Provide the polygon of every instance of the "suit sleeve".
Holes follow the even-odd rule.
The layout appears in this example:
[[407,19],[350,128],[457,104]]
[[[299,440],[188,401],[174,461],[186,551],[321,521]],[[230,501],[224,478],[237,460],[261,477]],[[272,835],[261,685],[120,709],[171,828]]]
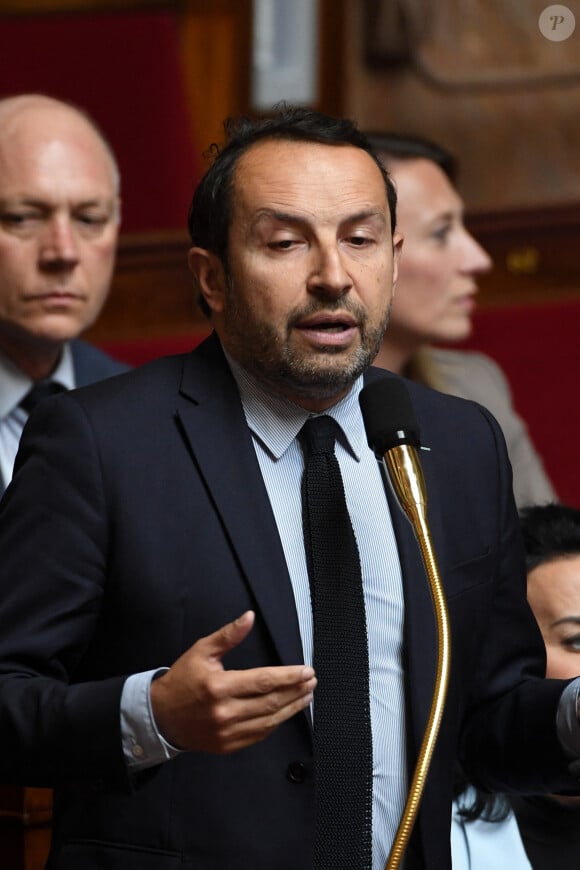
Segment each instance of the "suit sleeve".
[[480,409],[491,429],[497,454],[498,484],[498,546],[493,582],[491,613],[480,658],[481,666],[473,676],[472,703],[463,724],[460,756],[469,778],[476,784],[493,791],[511,792],[578,791],[578,783],[568,770],[569,761],[558,739],[556,725],[557,709],[566,681],[544,679],[545,665],[541,635],[526,600],[526,578],[523,570],[524,558],[517,513],[512,495],[511,478],[504,440],[496,422],[486,409]]
[[126,772],[121,749],[119,705],[125,677],[124,673],[101,679],[97,669],[87,670],[85,663],[102,615],[110,531],[107,517],[98,451],[88,422],[74,398],[67,395],[43,403],[31,417],[22,438],[14,478],[0,505],[0,734],[3,750],[0,771],[1,781],[50,786],[63,779],[111,779],[126,785]]

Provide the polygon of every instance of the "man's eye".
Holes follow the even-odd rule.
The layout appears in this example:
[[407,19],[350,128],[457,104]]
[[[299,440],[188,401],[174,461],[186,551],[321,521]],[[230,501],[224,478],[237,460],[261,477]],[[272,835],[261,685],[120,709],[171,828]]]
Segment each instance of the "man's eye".
[[39,217],[36,213],[28,212],[6,212],[1,215],[0,219],[4,223],[17,226],[36,219]]
[[292,248],[296,244],[296,240],[292,239],[280,239],[282,240],[277,240],[270,243],[270,247],[274,249],[284,250],[288,250]]
[[108,215],[98,214],[81,214],[76,217],[79,222],[88,226],[98,226],[102,225],[106,223],[108,219]]
[[365,236],[354,236],[349,239],[351,244],[355,246],[360,247],[370,244],[371,239]]

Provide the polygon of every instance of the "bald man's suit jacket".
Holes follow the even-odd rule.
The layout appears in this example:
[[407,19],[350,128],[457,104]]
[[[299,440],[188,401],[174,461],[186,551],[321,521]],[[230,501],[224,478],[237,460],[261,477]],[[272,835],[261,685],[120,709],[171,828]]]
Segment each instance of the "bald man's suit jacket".
[[[71,344],[71,348],[76,386],[83,387],[128,370],[127,366],[112,358],[87,342],[80,340],[73,340]],[[4,491],[6,484],[0,471],[0,496]]]
[[[312,739],[309,715],[301,712],[258,745],[226,756],[190,752],[135,776],[129,776],[122,754],[119,709],[123,684],[128,674],[171,664],[192,644],[252,607],[258,616],[252,633],[224,662],[229,669],[299,663],[303,658],[293,595],[280,541],[237,389],[216,338],[212,337],[189,355],[161,359],[125,375],[45,401],[25,429],[15,479],[0,508],[0,741],[0,779],[56,787],[52,869],[171,870],[305,870],[312,866],[313,810]],[[525,601],[525,577],[509,468],[500,431],[488,412],[476,405],[408,383],[426,449],[421,454],[430,500],[429,515],[452,620],[453,667],[446,710],[406,868],[450,868],[449,839],[454,758],[459,749],[470,774],[492,789],[573,790],[575,786],[555,733],[555,713],[563,683],[543,680],[543,645]],[[396,531],[405,585],[405,648],[409,766],[414,764],[427,719],[433,689],[436,643],[432,603],[411,526],[386,492]],[[368,378],[388,375],[371,369]]]

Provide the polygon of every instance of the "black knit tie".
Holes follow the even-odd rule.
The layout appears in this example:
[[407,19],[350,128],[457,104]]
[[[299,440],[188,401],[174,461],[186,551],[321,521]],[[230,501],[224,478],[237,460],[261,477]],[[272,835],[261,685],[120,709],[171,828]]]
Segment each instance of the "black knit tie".
[[347,508],[339,465],[334,453],[335,436],[340,430],[333,418],[322,416],[307,420],[298,437],[305,455],[305,467],[302,484],[303,527],[313,610],[314,640],[313,664],[318,680],[314,704],[315,807],[316,817],[315,870],[365,870],[372,865],[372,747],[370,720],[368,650],[364,601],[358,549]]
[[56,394],[67,389],[59,383],[47,380],[42,380],[35,383],[26,395],[22,399],[19,404],[29,415],[39,402],[45,398]]

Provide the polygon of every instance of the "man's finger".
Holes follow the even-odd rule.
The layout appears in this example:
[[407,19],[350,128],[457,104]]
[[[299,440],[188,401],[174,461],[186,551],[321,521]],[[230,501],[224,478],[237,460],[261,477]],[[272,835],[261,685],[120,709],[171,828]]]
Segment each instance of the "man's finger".
[[253,627],[255,616],[254,611],[248,610],[235,620],[223,626],[215,632],[200,640],[195,646],[202,649],[204,654],[211,658],[221,660],[225,654],[234,648],[245,639]]
[[215,745],[211,751],[227,754],[257,743],[269,736],[280,724],[301,712],[312,703],[313,694],[311,692],[294,699],[279,707],[274,711],[268,711],[260,713],[250,718],[245,718],[235,722],[228,728],[215,735],[217,739]]
[[315,676],[314,668],[306,665],[288,665],[284,666],[268,666],[244,670],[229,670],[224,672],[223,681],[231,687],[227,692],[231,697],[246,698],[254,697],[258,699],[273,693],[281,692],[304,691],[305,684],[310,683]]

